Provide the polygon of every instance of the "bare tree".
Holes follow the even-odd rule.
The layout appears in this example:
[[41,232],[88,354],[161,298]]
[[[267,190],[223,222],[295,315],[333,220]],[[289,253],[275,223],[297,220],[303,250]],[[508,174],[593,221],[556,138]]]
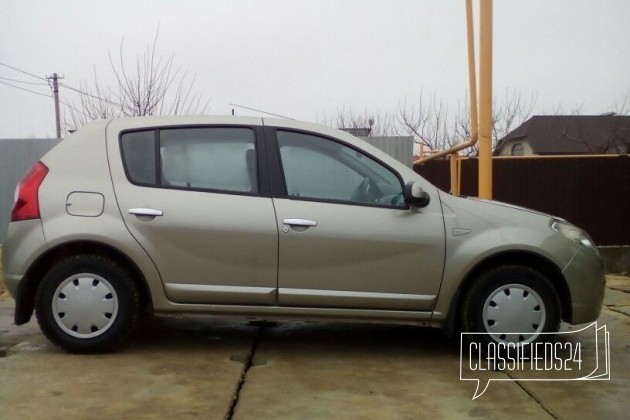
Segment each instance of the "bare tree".
[[182,72],[181,67],[174,65],[174,54],[166,57],[157,53],[158,30],[152,43],[141,55],[136,55],[135,65],[129,66],[124,51],[124,38],[120,44],[116,60],[108,50],[109,65],[116,82],[114,87],[104,87],[100,82],[95,68],[93,81],[89,83],[82,81],[78,90],[67,86],[60,86],[77,91],[80,95],[78,104],[66,104],[65,123],[67,129],[75,129],[94,119],[128,116],[195,114],[205,113],[210,101],[203,101],[201,95],[193,93],[195,77],[189,78],[186,72]]
[[493,150],[496,145],[496,142],[504,137],[513,130],[520,125],[530,117],[536,103],[537,97],[533,96],[528,99],[524,99],[522,95],[514,89],[510,90],[506,89],[503,99],[500,101],[494,100],[493,109],[493,124],[492,128]]
[[559,116],[564,115],[569,115],[573,116],[582,115],[583,104],[575,104],[570,107],[566,107],[562,104],[558,104],[554,106],[549,110],[545,112],[544,111],[544,115],[555,115]]
[[[401,124],[408,133],[413,136],[416,144],[422,144],[432,150],[443,150],[466,141],[471,138],[471,127],[469,101],[465,101],[465,106],[458,106],[456,113],[451,117],[447,106],[433,95],[426,101],[421,94],[415,104],[409,106],[406,101],[399,105],[399,119]],[[494,99],[493,110],[492,147],[495,148],[498,141],[531,116],[536,101],[535,97],[524,99],[520,93],[515,90],[506,90],[504,97],[499,101]],[[459,152],[465,155],[478,155],[478,148],[476,145]]]
[[615,101],[612,108],[615,113],[619,115],[626,115],[630,114],[630,88],[626,93],[624,98],[620,101]]
[[456,143],[457,130],[456,129],[457,125],[456,120],[449,118],[449,111],[447,106],[442,101],[437,99],[435,94],[426,99],[421,92],[416,101],[410,105],[405,97],[404,102],[399,103],[398,110],[398,119],[404,131],[413,137],[416,144],[421,144],[432,150],[438,150],[447,148]]
[[370,129],[370,136],[395,136],[400,135],[401,131],[397,120],[394,115],[384,112],[379,111],[373,112],[366,110],[359,112],[349,107],[345,107],[338,108],[332,115],[317,119],[319,123],[341,129]]

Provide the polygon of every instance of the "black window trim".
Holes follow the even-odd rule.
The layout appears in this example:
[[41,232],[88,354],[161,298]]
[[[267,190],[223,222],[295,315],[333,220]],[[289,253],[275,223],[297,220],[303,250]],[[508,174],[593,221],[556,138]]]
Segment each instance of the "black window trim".
[[265,126],[265,140],[268,152],[270,170],[271,194],[273,198],[281,198],[298,201],[317,202],[332,204],[351,205],[365,207],[381,208],[399,210],[409,210],[409,205],[398,206],[374,203],[364,203],[348,200],[329,199],[319,198],[290,196],[288,193],[285,180],[284,170],[282,164],[277,136],[278,131],[292,132],[321,138],[335,142],[352,149],[368,157],[389,170],[396,176],[401,186],[401,191],[404,191],[404,180],[400,174],[393,168],[368,152],[338,138],[316,132],[301,129],[272,126]]
[[[264,126],[260,125],[218,124],[171,124],[166,125],[137,127],[121,130],[118,135],[118,144],[121,158],[126,178],[132,185],[148,188],[209,193],[271,198],[271,188],[269,178],[269,166],[261,163],[266,161],[266,144],[264,130]],[[229,190],[214,189],[187,187],[183,187],[168,185],[162,185],[160,146],[160,134],[161,130],[175,129],[189,129],[192,128],[242,128],[249,129],[253,132],[256,155],[258,190],[257,192],[245,192]],[[154,131],[154,139],[155,173],[156,184],[141,183],[132,180],[127,165],[124,154],[122,143],[123,135],[130,133],[145,132],[150,132]]]

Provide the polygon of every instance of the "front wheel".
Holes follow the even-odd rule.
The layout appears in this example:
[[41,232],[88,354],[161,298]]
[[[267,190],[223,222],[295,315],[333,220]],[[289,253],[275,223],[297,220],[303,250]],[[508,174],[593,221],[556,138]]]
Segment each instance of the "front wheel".
[[139,313],[139,295],[133,280],[127,271],[113,260],[94,255],[78,255],[63,260],[53,266],[43,278],[37,292],[35,305],[36,315],[41,329],[49,340],[67,350],[76,353],[98,353],[110,351],[122,344],[134,327]]
[[483,343],[510,343],[517,346],[550,339],[551,334],[559,330],[561,316],[560,301],[554,288],[544,275],[529,267],[517,265],[504,265],[484,272],[475,281],[465,295],[461,312],[463,332],[480,333],[485,334],[474,335],[474,340]]

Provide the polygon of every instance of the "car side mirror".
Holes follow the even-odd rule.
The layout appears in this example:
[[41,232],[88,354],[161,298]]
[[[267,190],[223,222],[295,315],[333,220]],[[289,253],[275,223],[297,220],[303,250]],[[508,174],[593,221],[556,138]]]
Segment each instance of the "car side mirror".
[[421,207],[428,205],[430,201],[430,197],[428,193],[422,188],[420,183],[416,182],[410,182],[405,185],[403,193],[404,199],[406,204]]

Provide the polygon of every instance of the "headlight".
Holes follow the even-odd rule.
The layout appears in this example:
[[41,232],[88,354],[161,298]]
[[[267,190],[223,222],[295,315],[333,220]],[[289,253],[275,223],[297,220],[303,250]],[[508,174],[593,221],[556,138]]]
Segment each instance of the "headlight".
[[583,246],[591,249],[596,251],[597,249],[594,243],[587,233],[583,231],[583,230],[563,221],[553,220],[550,226],[556,232],[560,233],[568,239]]

